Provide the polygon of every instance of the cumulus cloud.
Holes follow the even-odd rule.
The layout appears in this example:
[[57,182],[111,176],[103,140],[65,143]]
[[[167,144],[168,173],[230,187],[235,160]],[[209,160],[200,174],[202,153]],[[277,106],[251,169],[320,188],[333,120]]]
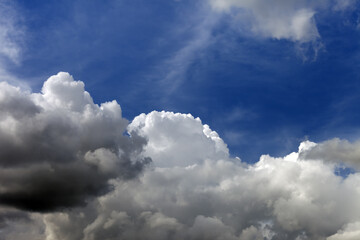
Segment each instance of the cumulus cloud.
[[[7,144],[1,151],[1,159],[10,159],[1,163],[0,186],[2,203],[24,209],[34,209],[40,195],[48,200],[47,209],[62,206],[75,206],[70,209],[42,214],[22,211],[7,207],[0,213],[0,239],[91,240],[140,239],[238,239],[242,240],[319,239],[358,239],[360,230],[359,186],[360,174],[356,172],[346,177],[336,175],[334,171],[338,162],[356,162],[357,144],[336,139],[317,144],[307,141],[300,144],[298,151],[283,157],[275,158],[268,155],[261,156],[259,161],[251,165],[244,163],[238,158],[232,158],[226,145],[217,133],[192,115],[167,112],[154,112],[138,115],[129,125],[121,116],[121,110],[117,102],[106,103],[99,106],[93,103],[88,93],[83,90],[83,83],[72,79],[69,74],[61,73],[47,80],[41,93],[35,94],[25,93],[8,85],[3,85],[1,93],[9,97],[3,97],[1,111],[6,112],[1,120],[1,141]],[[16,227],[33,230],[26,239]],[[22,205],[11,199],[4,203],[5,195],[17,196]],[[147,156],[152,158],[151,166],[142,168]],[[87,199],[87,205],[75,205],[83,200]],[[127,130],[132,137],[122,135]],[[65,201],[71,199],[71,204]]]
[[305,151],[301,153],[300,157],[304,159],[322,159],[322,160],[338,164],[344,164],[350,167],[360,170],[360,142],[358,141],[352,143],[346,140],[343,140],[336,138],[317,144],[313,144],[313,146]]
[[326,1],[308,1],[304,0],[298,1],[293,0],[289,1],[275,0],[270,1],[266,0],[209,0],[211,6],[214,10],[228,12],[235,9],[240,10],[239,15],[246,16],[246,20],[250,26],[249,28],[257,35],[278,39],[286,39],[303,43],[316,41],[320,37],[314,17],[317,9],[323,7],[326,3]]
[[44,229],[43,238],[50,240],[65,239],[69,240],[82,239],[86,240],[109,239],[238,239],[242,240],[257,239],[315,239],[357,239],[359,235],[360,210],[358,203],[360,199],[359,174],[355,172],[344,179],[334,173],[334,164],[319,157],[315,159],[303,159],[304,153],[313,150],[317,145],[309,141],[301,143],[298,152],[294,152],[282,158],[275,158],[264,154],[258,162],[252,165],[245,164],[238,159],[230,157],[226,145],[219,136],[199,119],[190,115],[167,112],[152,112],[137,116],[128,127],[129,131],[147,139],[148,143],[140,155],[149,155],[153,160],[151,168],[146,168],[138,178],[125,181],[121,179],[111,180],[114,187],[113,191],[91,201],[87,206],[61,212],[42,215],[42,221],[38,223],[39,229]]
[[149,139],[149,143],[145,147],[144,154],[153,156],[155,165],[159,167],[186,167],[190,165],[201,163],[208,159],[226,159],[230,156],[226,145],[216,132],[211,130],[208,125],[203,125],[199,118],[195,118],[190,114],[185,114],[166,112],[157,112],[155,111],[148,114],[141,114],[134,119],[128,128],[131,132],[135,132]]
[[25,92],[4,82],[0,82],[0,204],[12,206],[26,210],[43,211],[50,211],[65,207],[69,207],[85,203],[88,197],[96,196],[106,193],[111,187],[108,183],[109,179],[120,177],[125,178],[131,178],[141,171],[145,163],[150,162],[148,158],[136,158],[146,143],[145,139],[133,133],[130,137],[123,135],[128,123],[121,115],[121,109],[116,101],[107,102],[100,105],[94,104],[88,92],[84,91],[84,82],[76,81],[67,73],[62,72],[49,78],[44,84],[41,93],[33,93]]

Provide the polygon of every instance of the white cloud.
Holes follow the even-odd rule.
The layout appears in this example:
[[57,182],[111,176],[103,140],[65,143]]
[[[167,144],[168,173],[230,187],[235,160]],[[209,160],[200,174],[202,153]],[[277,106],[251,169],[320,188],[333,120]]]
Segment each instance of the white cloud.
[[320,37],[314,17],[317,8],[321,7],[326,1],[318,1],[314,2],[301,0],[301,1],[290,0],[292,1],[274,0],[269,1],[265,0],[209,0],[210,4],[214,10],[228,12],[234,9],[239,9],[238,15],[247,16],[243,20],[247,21],[250,26],[249,28],[256,34],[264,37],[268,37],[278,39],[286,39],[302,43],[315,41]]
[[186,167],[195,164],[201,163],[205,160],[210,159],[227,159],[229,155],[227,147],[218,134],[210,129],[208,125],[203,125],[199,118],[195,119],[192,115],[167,112],[158,112],[154,111],[146,115],[142,114],[134,119],[128,128],[131,131],[138,132],[139,135],[148,138],[149,142],[145,148],[144,154],[153,156],[154,164],[159,167],[176,167],[174,166]]
[[185,80],[189,69],[192,63],[200,57],[204,57],[206,49],[221,39],[223,42],[221,47],[225,49],[232,43],[225,31],[214,31],[215,28],[221,26],[222,14],[229,15],[231,20],[227,24],[231,26],[241,26],[230,29],[228,33],[234,31],[242,35],[249,36],[248,32],[251,32],[253,37],[270,38],[280,40],[286,40],[294,42],[297,55],[305,61],[311,58],[315,60],[319,51],[324,47],[321,41],[321,36],[318,30],[316,19],[317,12],[321,12],[343,10],[351,8],[354,4],[354,0],[338,0],[334,1],[326,0],[311,1],[303,0],[205,0],[206,5],[196,8],[197,12],[190,15],[177,26],[174,31],[167,33],[171,36],[179,38],[183,38],[180,33],[184,34],[184,29],[188,29],[187,34],[193,36],[183,41],[183,45],[157,67],[158,73],[149,77],[152,79],[161,79],[156,82],[161,89],[166,89],[166,94],[163,101],[167,100],[170,94],[180,87]]
[[[54,163],[62,165],[81,160],[86,165],[94,166],[97,171],[90,178],[80,175],[85,182],[90,179],[109,180],[114,189],[104,195],[87,199],[87,205],[45,214],[29,214],[26,221],[12,218],[1,226],[0,239],[24,239],[21,231],[17,232],[15,226],[19,220],[23,229],[32,229],[32,234],[28,239],[64,240],[163,239],[298,239],[330,239],[354,239],[358,237],[360,217],[360,173],[356,172],[345,178],[335,175],[334,170],[340,160],[346,163],[355,161],[357,153],[357,144],[337,140],[316,144],[308,141],[301,143],[298,151],[278,159],[264,154],[256,164],[249,165],[229,156],[228,148],[218,134],[192,115],[167,112],[153,112],[137,116],[127,128],[132,137],[129,143],[122,134],[128,124],[121,116],[121,109],[117,103],[111,102],[99,106],[93,103],[82,82],[74,81],[70,75],[62,73],[50,78],[44,85],[43,92],[38,94],[25,93],[4,83],[0,97],[1,111],[8,111],[1,120],[3,141],[22,143],[27,130],[31,132],[36,145],[48,143],[56,149],[73,153],[72,146],[76,145],[83,157],[71,159],[57,158],[46,152],[50,158],[45,162],[50,165]],[[21,168],[15,164],[31,166],[29,171],[43,166],[37,160],[30,157],[26,162],[1,162],[0,193],[22,188],[18,184],[18,176],[25,177],[27,169]],[[135,178],[117,178],[112,174],[126,174],[116,166],[123,151],[129,154],[130,161],[147,156],[152,157],[152,165]],[[49,131],[47,141],[39,141],[34,133],[45,123],[56,123],[56,129],[61,128],[59,132]],[[116,146],[120,149],[117,155],[111,146]],[[103,147],[102,142],[111,144]],[[148,142],[145,147],[145,137]]]
[[126,239],[130,238],[147,239],[312,239],[338,239],[346,233],[350,236],[356,232],[351,224],[359,220],[360,210],[358,203],[360,199],[359,174],[355,173],[344,179],[334,174],[334,164],[321,160],[303,160],[299,156],[315,147],[315,143],[305,142],[301,144],[298,151],[281,158],[275,158],[265,155],[254,165],[248,165],[237,160],[229,158],[226,146],[219,137],[198,119],[189,115],[166,112],[153,112],[136,117],[128,128],[149,139],[144,152],[153,158],[153,167],[147,170],[137,179],[128,181],[116,180],[114,191],[97,199],[85,208],[80,208],[70,212],[50,214],[45,218],[47,236],[47,240],[68,239]]

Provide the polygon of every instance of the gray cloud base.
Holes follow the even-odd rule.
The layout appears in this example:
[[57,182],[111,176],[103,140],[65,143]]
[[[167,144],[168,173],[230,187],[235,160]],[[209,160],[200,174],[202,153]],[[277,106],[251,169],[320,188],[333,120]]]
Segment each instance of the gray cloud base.
[[60,73],[46,80],[41,94],[31,94],[9,85],[3,81],[0,85],[0,203],[27,210],[38,211],[51,211],[87,203],[87,198],[101,195],[109,191],[111,187],[107,180],[118,177],[125,178],[133,178],[142,170],[144,164],[149,162],[149,158],[137,159],[137,155],[146,143],[145,139],[134,134],[130,137],[123,135],[128,123],[121,115],[121,108],[115,101],[102,104],[101,106],[94,104],[90,96],[84,89],[84,83],[75,80],[67,73]]

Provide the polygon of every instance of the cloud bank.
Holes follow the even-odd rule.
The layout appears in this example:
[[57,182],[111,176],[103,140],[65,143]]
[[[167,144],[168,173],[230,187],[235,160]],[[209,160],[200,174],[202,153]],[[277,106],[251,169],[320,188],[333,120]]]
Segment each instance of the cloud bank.
[[[358,144],[336,139],[317,144],[307,141],[300,144],[298,151],[278,159],[264,154],[257,163],[250,165],[230,156],[227,146],[217,133],[192,115],[167,112],[154,112],[139,115],[129,124],[121,116],[120,106],[115,102],[104,103],[99,106],[93,103],[82,82],[73,80],[68,73],[61,73],[46,80],[41,93],[26,93],[5,83],[1,83],[0,107],[1,111],[0,134],[1,147],[0,202],[3,206],[0,210],[0,239],[93,240],[135,239],[270,239],[274,240],[287,239],[301,240],[306,239],[358,239],[360,235],[360,174],[356,172],[346,177],[339,176],[334,172],[338,164],[356,164]],[[44,214],[23,210],[49,211]],[[131,136],[123,135],[124,131],[128,131]]]

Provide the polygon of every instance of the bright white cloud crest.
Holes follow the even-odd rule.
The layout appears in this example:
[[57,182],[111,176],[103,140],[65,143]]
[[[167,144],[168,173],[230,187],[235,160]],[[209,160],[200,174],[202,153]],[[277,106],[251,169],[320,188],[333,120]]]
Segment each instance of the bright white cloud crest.
[[229,155],[227,147],[218,134],[210,129],[208,125],[203,125],[198,117],[195,119],[192,115],[167,112],[154,112],[147,114],[142,114],[134,119],[127,129],[136,132],[141,136],[148,138],[149,142],[145,148],[144,154],[154,156],[154,164],[158,167],[185,167],[202,163],[206,160],[213,159],[211,160],[228,159]]
[[[120,105],[112,101],[99,106],[93,103],[82,82],[76,82],[65,72],[52,77],[45,83],[41,94],[25,93],[5,83],[1,83],[0,106],[5,115],[1,115],[1,133],[20,144],[25,140],[29,141],[21,131],[32,131],[42,125],[42,121],[70,121],[76,133],[86,138],[88,142],[75,149],[93,144],[98,147],[71,161],[85,161],[84,165],[75,165],[82,169],[89,164],[97,167],[96,178],[109,180],[114,190],[88,200],[86,206],[44,214],[24,212],[4,207],[0,216],[0,239],[93,240],[134,239],[236,239],[244,240],[259,239],[330,239],[358,239],[360,235],[360,187],[360,173],[354,173],[345,178],[335,175],[334,170],[338,161],[331,160],[331,156],[349,156],[345,163],[356,161],[357,144],[341,141],[317,144],[306,141],[301,144],[298,151],[279,159],[264,154],[256,164],[250,165],[230,156],[226,145],[220,137],[199,119],[187,114],[156,111],[136,117],[127,127],[135,142],[136,136],[142,141],[134,146],[121,134],[127,123],[121,117]],[[153,159],[150,167],[142,168],[142,173],[135,178],[104,177],[113,173],[126,174],[121,169],[134,170],[119,163],[122,150],[128,152],[132,161],[148,156]],[[67,147],[55,146],[71,153],[76,152],[68,143],[75,136],[63,134],[60,140]],[[2,165],[1,171],[5,172],[10,169],[19,175],[21,170],[12,163]],[[10,192],[7,179],[1,176],[0,193]],[[34,159],[27,163],[29,171],[36,170],[41,164]],[[53,160],[57,165],[61,159],[53,156],[46,162],[51,165]],[[16,228],[32,229],[27,236]],[[102,144],[117,138],[116,144]],[[38,121],[29,123],[34,116],[38,116]],[[14,187],[20,181],[15,177]],[[21,126],[17,125],[20,121],[27,124]],[[115,152],[114,146],[120,150]]]

